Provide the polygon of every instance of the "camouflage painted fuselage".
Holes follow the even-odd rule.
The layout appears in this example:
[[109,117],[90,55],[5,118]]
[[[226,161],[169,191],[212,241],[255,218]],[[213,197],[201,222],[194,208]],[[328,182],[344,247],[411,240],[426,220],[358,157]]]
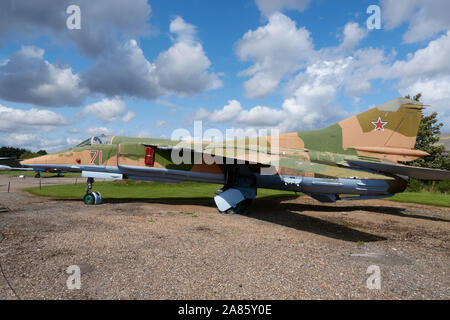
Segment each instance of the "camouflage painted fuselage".
[[336,201],[343,194],[357,195],[361,198],[388,196],[406,189],[408,175],[422,177],[448,176],[450,172],[425,171],[395,164],[400,161],[411,161],[428,154],[422,151],[413,149],[421,118],[422,104],[412,100],[399,98],[347,119],[321,130],[291,133],[215,143],[176,141],[161,139],[122,137],[93,137],[86,143],[71,149],[21,162],[37,170],[56,169],[66,171],[81,171],[85,177],[104,177],[175,182],[180,181],[196,181],[217,183],[240,190],[246,199],[254,197],[257,188],[268,188],[304,192],[321,201]]

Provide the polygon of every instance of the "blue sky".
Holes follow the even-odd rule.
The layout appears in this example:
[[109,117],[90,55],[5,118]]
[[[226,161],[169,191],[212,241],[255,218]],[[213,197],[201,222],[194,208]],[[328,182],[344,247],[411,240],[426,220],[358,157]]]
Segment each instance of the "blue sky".
[[[450,54],[450,20],[445,13],[450,9],[449,2],[444,0],[399,2],[392,0],[370,1],[294,0],[254,0],[234,1],[178,0],[174,1],[76,0],[50,1],[5,0],[1,3],[0,43],[0,144],[53,151],[68,147],[95,134],[163,137],[170,138],[174,129],[184,127],[191,130],[193,121],[202,120],[205,128],[242,129],[245,134],[252,135],[262,128],[278,128],[283,132],[321,128],[399,96],[423,92],[423,102],[431,105],[426,112],[438,111],[446,132],[450,132],[450,68],[447,58]],[[72,4],[78,5],[81,12],[81,29],[68,30],[66,8]],[[367,30],[366,21],[370,15],[365,11],[372,4],[381,8],[381,29]]]

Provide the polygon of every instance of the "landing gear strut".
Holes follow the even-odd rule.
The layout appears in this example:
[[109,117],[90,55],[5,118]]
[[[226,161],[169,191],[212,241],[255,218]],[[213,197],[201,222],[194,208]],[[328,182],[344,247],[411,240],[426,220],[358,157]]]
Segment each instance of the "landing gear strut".
[[98,192],[91,192],[92,186],[94,182],[94,178],[91,178],[91,177],[87,179],[86,194],[83,199],[85,204],[92,205],[97,205],[102,203],[102,198],[100,193]]

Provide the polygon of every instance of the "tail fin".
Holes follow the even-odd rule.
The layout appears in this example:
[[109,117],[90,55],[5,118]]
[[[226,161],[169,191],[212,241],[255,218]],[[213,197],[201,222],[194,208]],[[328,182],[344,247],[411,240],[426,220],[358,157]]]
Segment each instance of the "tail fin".
[[305,147],[320,151],[326,151],[372,157],[395,162],[400,161],[412,161],[418,158],[428,155],[425,151],[414,150],[415,142],[421,119],[423,104],[420,102],[404,98],[398,98],[351,117],[325,129],[298,133],[298,135],[305,143]]
[[423,104],[420,102],[404,98],[398,98],[368,110],[362,113],[337,123],[342,129],[343,149],[351,148],[355,149],[359,155],[379,158],[392,161],[411,161],[429,154],[418,150],[413,151],[421,119]]

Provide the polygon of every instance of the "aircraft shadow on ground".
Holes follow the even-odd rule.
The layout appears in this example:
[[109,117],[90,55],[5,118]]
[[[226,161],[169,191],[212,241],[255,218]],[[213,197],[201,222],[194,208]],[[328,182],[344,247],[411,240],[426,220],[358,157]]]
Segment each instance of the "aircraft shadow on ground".
[[[307,211],[323,211],[340,213],[346,211],[345,208],[353,210],[353,207],[336,207],[328,206],[286,203],[279,202],[272,205],[263,202],[255,205],[250,212],[249,217],[256,219],[273,223],[298,230],[312,233],[335,239],[352,242],[364,241],[365,242],[371,242],[387,240],[387,238],[369,233],[357,230],[347,226],[320,218],[300,213],[298,212]],[[275,206],[277,211],[274,215]]]
[[[293,196],[278,198],[268,196],[270,197],[255,200],[251,208],[250,212],[254,214],[256,205],[259,211],[270,211],[273,215],[273,210],[282,207],[291,211],[308,211],[331,212],[341,213],[342,212],[363,211],[409,218],[421,219],[440,222],[450,222],[450,219],[441,218],[414,214],[404,214],[405,208],[386,206],[364,206],[360,205],[354,206],[337,206],[333,204],[325,205],[318,204],[284,203],[283,201],[296,199],[299,197]],[[143,198],[125,198],[121,199],[117,198],[109,198],[104,199],[104,203],[130,203],[135,202],[168,204],[187,205],[201,205],[215,207],[214,203],[212,198],[187,198],[183,199],[175,198],[159,198],[155,199]],[[260,202],[264,205],[257,206]]]
[[[332,204],[328,205],[314,204],[288,203],[283,203],[283,201],[296,199],[299,197],[285,197],[281,198],[268,197],[255,200],[252,208],[260,202],[264,203],[264,206],[260,206],[259,209],[263,211],[268,210],[273,212],[273,209],[283,206],[292,211],[308,211],[331,212],[338,212],[367,211],[376,213],[409,218],[421,219],[440,222],[450,222],[450,219],[441,218],[414,214],[404,214],[405,208],[385,206],[336,206]],[[102,203],[155,203],[181,205],[200,205],[212,207],[215,207],[214,203],[212,198],[207,198],[202,197],[198,198],[183,198],[185,199],[176,198],[104,198]],[[82,198],[67,197],[69,198],[53,198],[54,200],[63,201],[74,201]],[[255,212],[254,208],[251,212]]]
[[[255,200],[249,211],[248,217],[280,225],[302,231],[309,232],[336,239],[353,242],[361,241],[368,242],[387,240],[387,238],[356,230],[355,229],[322,219],[299,213],[297,211],[323,211],[336,212],[360,210],[362,208],[354,209],[350,207],[316,206],[312,205],[289,203],[283,203],[284,200],[294,199],[297,197],[286,197],[279,199],[275,199],[269,198]],[[216,208],[213,199],[194,199],[108,199],[104,202],[114,203],[133,202],[137,200],[142,200],[142,202],[151,203],[185,205],[201,205]],[[400,208],[385,208],[393,210],[397,209],[404,210]]]
[[426,220],[442,222],[450,222],[450,219],[441,218],[422,215],[413,214],[409,214],[404,213],[405,209],[400,207],[380,206],[360,206],[362,205],[354,206],[345,206],[323,205],[311,205],[305,204],[287,203],[283,205],[288,206],[291,210],[298,211],[310,211],[333,212],[342,212],[363,211],[396,216],[408,218],[422,219]]
[[[260,200],[256,200],[249,212],[248,217],[254,219],[260,220],[280,225],[302,231],[313,233],[324,236],[345,241],[355,242],[359,241],[370,242],[387,240],[387,238],[357,230],[343,225],[322,219],[299,213],[297,211],[321,211],[338,212],[360,210],[362,208],[346,207],[318,206],[302,204],[282,203],[285,198],[277,200],[273,199]],[[176,199],[148,199],[134,198],[113,199],[104,199],[104,203],[151,203],[179,205],[200,205],[215,208],[213,199],[198,198]],[[61,201],[73,201],[73,199],[57,199]],[[397,209],[395,208],[385,208],[388,209]]]
[[[305,204],[299,203],[283,202],[284,200],[295,199],[295,197],[284,197],[286,198],[276,199],[269,198],[255,200],[249,211],[248,217],[292,228],[301,231],[309,232],[340,240],[355,242],[360,241],[371,242],[387,240],[387,238],[357,230],[350,227],[301,213],[302,211],[331,212],[341,213],[343,212],[364,211],[397,216],[438,221],[450,222],[449,220],[439,218],[408,214],[402,213],[405,209],[400,207],[382,206],[343,206],[315,204]],[[167,198],[158,198],[154,199],[144,198],[107,198],[102,201],[106,204],[111,203],[154,203],[172,205],[200,205],[215,208],[215,206],[212,198],[187,198],[183,199]],[[73,198],[59,198],[58,201],[73,201]]]

